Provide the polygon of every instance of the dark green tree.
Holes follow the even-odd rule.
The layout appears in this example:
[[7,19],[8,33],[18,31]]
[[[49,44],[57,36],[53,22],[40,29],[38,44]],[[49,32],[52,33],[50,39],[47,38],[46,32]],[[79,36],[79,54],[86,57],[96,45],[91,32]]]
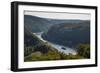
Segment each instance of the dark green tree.
[[77,49],[78,55],[83,56],[85,58],[90,58],[90,45],[88,44],[79,44],[77,47]]

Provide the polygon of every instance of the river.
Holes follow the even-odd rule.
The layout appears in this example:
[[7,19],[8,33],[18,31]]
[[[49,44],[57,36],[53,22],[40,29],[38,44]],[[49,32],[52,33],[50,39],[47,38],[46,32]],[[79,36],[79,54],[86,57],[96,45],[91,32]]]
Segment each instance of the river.
[[63,52],[63,53],[68,55],[70,52],[72,55],[76,55],[77,53],[74,48],[70,48],[66,46],[60,45],[53,43],[49,42],[50,41],[45,40],[41,37],[43,33],[44,32],[39,32],[37,33],[32,33],[35,35],[41,40],[44,42],[48,42],[51,46],[58,50],[59,52]]

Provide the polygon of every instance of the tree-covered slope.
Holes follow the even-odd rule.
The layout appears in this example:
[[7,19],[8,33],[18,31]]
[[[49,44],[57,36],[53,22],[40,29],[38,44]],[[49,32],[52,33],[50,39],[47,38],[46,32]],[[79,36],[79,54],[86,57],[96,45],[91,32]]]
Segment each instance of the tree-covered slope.
[[41,43],[42,41],[36,36],[31,32],[29,31],[30,30],[25,27],[24,28],[24,45],[27,46],[31,46]]
[[51,25],[50,21],[47,20],[47,19],[34,16],[28,15],[24,15],[24,25],[29,29],[31,30],[29,31],[36,32],[47,31]]
[[48,32],[43,34],[42,36],[44,39],[54,43],[63,45],[71,47],[75,47],[76,45],[81,43],[88,44],[90,43],[90,25],[89,21],[83,21],[79,23],[73,23],[75,22],[71,23],[73,22],[66,23],[55,25],[52,26],[48,31]]

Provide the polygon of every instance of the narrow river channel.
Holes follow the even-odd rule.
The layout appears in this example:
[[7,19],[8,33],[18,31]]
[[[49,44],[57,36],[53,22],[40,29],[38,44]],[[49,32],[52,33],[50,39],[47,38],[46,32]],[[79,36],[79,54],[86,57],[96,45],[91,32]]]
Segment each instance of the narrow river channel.
[[71,53],[72,55],[76,55],[77,53],[74,48],[70,48],[66,46],[56,44],[43,39],[41,36],[42,36],[43,32],[40,32],[36,33],[32,33],[35,35],[41,40],[44,42],[48,42],[52,47],[56,48],[59,52],[63,52],[63,53],[67,54]]

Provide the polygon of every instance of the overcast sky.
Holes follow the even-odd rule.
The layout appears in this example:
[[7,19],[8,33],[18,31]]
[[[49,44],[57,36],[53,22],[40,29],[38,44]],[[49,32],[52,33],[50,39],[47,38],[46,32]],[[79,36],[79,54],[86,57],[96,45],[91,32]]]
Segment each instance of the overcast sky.
[[35,11],[24,11],[24,14],[27,15],[31,15],[40,17],[45,18],[58,19],[75,19],[86,20],[90,20],[90,16],[92,16],[90,14],[78,13],[72,13],[62,12],[64,13],[58,12],[49,12]]

